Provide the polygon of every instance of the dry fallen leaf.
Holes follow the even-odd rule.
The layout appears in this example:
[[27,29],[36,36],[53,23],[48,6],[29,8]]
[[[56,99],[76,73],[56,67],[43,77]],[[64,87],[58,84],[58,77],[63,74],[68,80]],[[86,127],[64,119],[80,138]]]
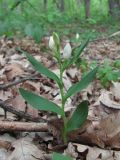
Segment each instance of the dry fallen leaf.
[[113,86],[112,85],[111,91],[116,100],[118,100],[120,103],[120,83],[118,82],[112,82]]
[[105,107],[109,107],[115,109],[120,109],[120,103],[115,102],[117,101],[111,100],[111,97],[109,96],[113,96],[111,95],[113,94],[107,91],[103,91],[101,94],[101,97],[100,95],[99,100]]
[[76,160],[76,158],[78,157],[78,153],[74,150],[76,150],[75,147],[75,145],[74,147],[72,143],[69,143],[67,149],[64,150],[65,155],[69,155],[71,157],[75,160]]
[[19,64],[17,63],[11,63],[13,64],[9,64],[5,66],[5,71],[8,81],[10,80],[14,80],[13,79],[20,76],[21,74],[21,76],[25,74],[23,67]]
[[6,149],[1,148],[0,151],[0,160],[7,160],[7,159],[10,154]]
[[97,159],[102,160],[120,160],[120,152],[118,151],[110,150],[106,150],[95,147],[90,147],[88,146],[75,143],[73,145],[77,147],[77,151],[81,154],[83,153],[85,154],[86,152],[86,160],[99,160]]
[[14,160],[12,159],[19,160],[34,160],[38,159],[45,160],[44,156],[44,152],[40,150],[33,144],[32,143],[32,142],[24,138],[23,139],[15,140],[17,141],[13,142],[12,146],[15,148],[11,154],[7,159],[8,160]]
[[32,116],[33,119],[38,117],[39,115],[38,114],[38,110],[33,108],[28,104],[29,105],[26,105],[24,100],[21,95],[17,95],[16,97],[10,100],[9,99],[9,104],[12,104],[12,107],[17,110],[22,111],[24,113],[26,113]]
[[1,90],[0,93],[0,100],[6,101],[7,100],[12,97],[11,89],[10,89],[6,91]]

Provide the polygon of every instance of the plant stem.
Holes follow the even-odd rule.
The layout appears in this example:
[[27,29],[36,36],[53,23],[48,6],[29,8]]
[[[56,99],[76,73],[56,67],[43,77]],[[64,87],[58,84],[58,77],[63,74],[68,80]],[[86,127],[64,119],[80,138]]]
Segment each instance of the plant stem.
[[63,111],[63,118],[62,116],[64,125],[63,132],[63,139],[65,145],[67,142],[67,134],[66,130],[67,126],[66,123],[67,125],[67,120],[65,115],[64,106],[65,108],[64,94],[64,89],[63,78],[62,65],[61,60],[59,63],[60,74],[60,78],[62,85],[60,88],[61,98],[61,104],[62,102],[61,106]]

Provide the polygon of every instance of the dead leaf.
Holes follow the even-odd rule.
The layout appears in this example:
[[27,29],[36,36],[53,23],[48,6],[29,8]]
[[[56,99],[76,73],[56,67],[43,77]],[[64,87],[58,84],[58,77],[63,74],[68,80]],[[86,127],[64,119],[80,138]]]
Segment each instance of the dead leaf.
[[6,62],[5,59],[1,53],[0,56],[0,68],[4,66],[5,66]]
[[7,159],[10,154],[6,149],[1,148],[0,151],[0,160],[7,160]]
[[9,91],[5,91],[1,90],[0,93],[0,98],[1,100],[5,101],[11,98],[12,96],[11,89],[7,90]]
[[69,155],[71,157],[75,160],[76,160],[77,156],[78,158],[78,153],[74,150],[76,150],[74,145],[71,143],[69,143],[67,149],[64,150],[64,153],[65,155]]
[[21,76],[19,75],[23,76],[21,75],[25,74],[23,67],[19,64],[17,63],[14,63],[6,65],[5,70],[5,71],[8,81],[13,80],[15,78]]
[[83,152],[87,151],[86,154],[86,160],[99,160],[97,159],[102,160],[119,160],[120,158],[120,152],[118,151],[110,150],[106,150],[95,147],[90,147],[88,146],[75,143],[72,144],[75,146],[77,146],[77,149],[79,153],[85,153]]
[[28,114],[32,116],[33,118],[33,119],[38,117],[39,115],[38,114],[38,110],[33,108],[30,106],[29,105],[29,104],[26,105],[24,100],[21,95],[17,95],[16,97],[10,100],[9,99],[9,104],[12,104],[12,107],[18,110]]
[[112,82],[113,86],[111,87],[111,91],[116,100],[118,100],[120,103],[120,83],[118,82]]
[[117,109],[120,109],[120,104],[116,102],[113,100],[112,101],[110,97],[112,94],[111,93],[107,91],[103,91],[100,97],[99,96],[99,101],[106,107]]
[[20,139],[14,142],[12,145],[15,149],[14,150],[11,154],[7,159],[8,160],[14,160],[12,159],[19,160],[34,160],[38,159],[45,160],[44,156],[44,152],[40,150],[33,144],[32,143],[31,141],[27,140],[24,138],[25,139]]
[[16,109],[24,112],[26,111],[26,105],[24,100],[21,95],[17,95],[16,97],[10,100],[9,99],[9,104],[11,104],[14,108],[18,108]]
[[36,94],[39,94],[40,93],[40,89],[41,85],[38,79],[38,82],[27,81],[25,82],[24,83],[23,87],[29,90],[36,92]]

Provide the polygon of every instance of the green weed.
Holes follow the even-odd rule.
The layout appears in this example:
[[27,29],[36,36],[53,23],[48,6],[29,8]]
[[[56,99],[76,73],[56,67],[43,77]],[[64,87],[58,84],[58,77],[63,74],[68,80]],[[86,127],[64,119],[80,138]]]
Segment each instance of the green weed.
[[[115,60],[115,61],[110,63],[110,61],[109,60],[105,60],[103,64],[101,65],[100,66],[96,75],[96,77],[99,81],[100,80],[101,85],[106,88],[109,87],[110,87],[111,84],[113,80],[114,82],[119,81],[120,73],[119,68],[120,70],[120,60],[118,59],[119,60]],[[91,64],[88,64],[87,60],[83,59],[81,59],[77,61],[76,64],[77,67],[80,68],[80,69],[84,76],[85,75],[87,74],[89,70],[94,68],[98,65],[97,61],[93,61]]]
[[118,81],[119,76],[120,78],[120,73],[118,69],[120,67],[119,64],[120,66],[120,61],[118,60],[112,63],[110,63],[107,59],[102,66],[103,67],[100,67],[98,71],[97,76],[100,81],[102,85],[103,86],[105,87],[109,87],[112,81]]

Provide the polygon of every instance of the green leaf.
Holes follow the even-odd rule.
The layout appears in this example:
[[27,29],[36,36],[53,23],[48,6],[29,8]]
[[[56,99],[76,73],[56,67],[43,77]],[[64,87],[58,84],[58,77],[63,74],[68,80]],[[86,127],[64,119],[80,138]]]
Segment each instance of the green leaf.
[[49,101],[46,99],[31,92],[23,89],[21,88],[20,87],[19,91],[23,98],[34,108],[41,110],[53,112],[58,114],[59,115],[63,115],[62,109],[57,105],[54,103],[50,101]]
[[61,154],[57,153],[53,153],[53,155],[52,160],[71,160],[73,159],[67,156],[65,156]]
[[77,107],[69,121],[68,120],[67,127],[67,132],[70,132],[77,129],[81,127],[87,118],[88,114],[88,101],[84,101],[80,103]]
[[45,67],[39,62],[31,55],[26,52],[24,52],[29,61],[33,66],[35,70],[36,70],[40,73],[46,76],[51,79],[52,79],[57,82],[58,85],[61,86],[61,82],[57,75],[55,74]]
[[118,79],[120,76],[120,71],[118,71],[117,73]]
[[77,61],[80,55],[84,49],[87,45],[89,41],[89,39],[86,40],[86,41],[82,43],[79,47],[74,49],[73,52],[73,57],[68,60],[66,60],[64,61],[62,71],[63,71],[69,67],[71,65]]
[[65,102],[67,99],[68,98],[74,94],[82,90],[88,86],[90,82],[92,82],[95,77],[96,73],[98,69],[98,67],[96,67],[96,68],[89,72],[86,76],[81,79],[81,81],[71,86],[68,90],[65,97]]
[[87,45],[89,41],[89,38],[83,42],[80,46],[81,47],[76,48],[75,51],[76,52],[73,56],[73,63],[76,62],[80,55],[83,51],[84,49]]

